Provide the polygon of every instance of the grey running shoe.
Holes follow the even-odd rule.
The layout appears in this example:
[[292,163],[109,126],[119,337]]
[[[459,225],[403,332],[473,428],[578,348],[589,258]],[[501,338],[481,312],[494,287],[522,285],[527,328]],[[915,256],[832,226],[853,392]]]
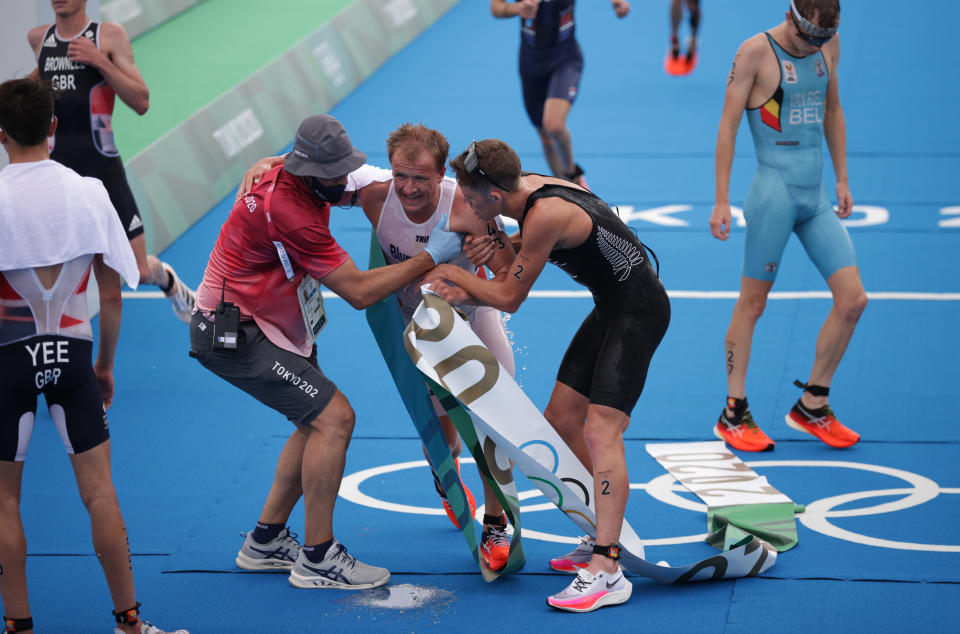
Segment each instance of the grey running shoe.
[[[173,631],[166,631],[156,627],[149,622],[141,619],[140,624],[140,634],[189,634],[189,631],[184,629],[180,629]],[[117,634],[124,634],[123,629],[115,628],[114,633]]]
[[579,570],[587,567],[593,555],[593,548],[596,544],[594,536],[587,535],[581,537],[581,543],[572,551],[560,557],[551,559],[549,564],[552,569],[557,571],[577,574]]
[[301,549],[295,535],[285,527],[275,539],[265,544],[260,544],[252,538],[253,531],[247,533],[243,544],[236,558],[236,564],[243,569],[253,571],[286,570],[292,569]]
[[289,577],[290,584],[300,588],[327,588],[356,590],[374,588],[386,584],[391,576],[387,569],[368,565],[359,561],[347,553],[347,549],[335,539],[322,561],[316,564],[309,561],[302,551],[299,555]]
[[163,270],[169,274],[173,281],[172,294],[167,296],[171,303],[173,311],[180,320],[186,323],[190,322],[195,302],[195,294],[178,276],[171,266],[162,261]]

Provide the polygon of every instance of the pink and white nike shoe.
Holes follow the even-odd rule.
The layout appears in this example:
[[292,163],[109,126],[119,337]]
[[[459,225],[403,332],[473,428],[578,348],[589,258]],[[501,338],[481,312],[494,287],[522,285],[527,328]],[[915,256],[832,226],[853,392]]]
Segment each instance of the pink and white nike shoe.
[[621,604],[627,601],[632,593],[632,585],[625,577],[622,571],[618,569],[615,573],[607,573],[601,570],[594,575],[585,569],[581,569],[572,583],[565,589],[559,593],[547,598],[547,604],[558,609],[575,612],[589,612],[605,606]]

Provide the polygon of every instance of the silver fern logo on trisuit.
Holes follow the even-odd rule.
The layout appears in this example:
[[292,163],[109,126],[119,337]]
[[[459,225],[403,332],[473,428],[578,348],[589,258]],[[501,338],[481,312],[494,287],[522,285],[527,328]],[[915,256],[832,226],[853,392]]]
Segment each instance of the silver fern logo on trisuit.
[[615,275],[619,275],[618,281],[625,281],[629,276],[633,267],[638,266],[643,263],[644,259],[639,248],[628,240],[616,235],[602,227],[598,227],[597,239],[600,252],[610,264]]

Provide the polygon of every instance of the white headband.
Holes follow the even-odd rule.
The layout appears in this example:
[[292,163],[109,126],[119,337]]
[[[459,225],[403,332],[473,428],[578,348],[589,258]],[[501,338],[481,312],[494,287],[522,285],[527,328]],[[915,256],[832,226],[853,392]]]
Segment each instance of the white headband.
[[814,37],[831,37],[836,34],[838,27],[825,28],[817,26],[800,14],[795,4],[795,0],[791,0],[791,11],[794,17],[805,32]]

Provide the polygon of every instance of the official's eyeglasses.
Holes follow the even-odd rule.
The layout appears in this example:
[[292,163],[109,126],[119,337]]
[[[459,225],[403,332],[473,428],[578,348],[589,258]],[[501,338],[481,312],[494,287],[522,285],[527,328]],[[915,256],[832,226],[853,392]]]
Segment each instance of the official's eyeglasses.
[[510,191],[501,185],[480,167],[477,155],[477,142],[474,140],[468,148],[467,153],[464,159],[463,164],[468,174],[478,174],[484,177],[492,184],[504,191]]

